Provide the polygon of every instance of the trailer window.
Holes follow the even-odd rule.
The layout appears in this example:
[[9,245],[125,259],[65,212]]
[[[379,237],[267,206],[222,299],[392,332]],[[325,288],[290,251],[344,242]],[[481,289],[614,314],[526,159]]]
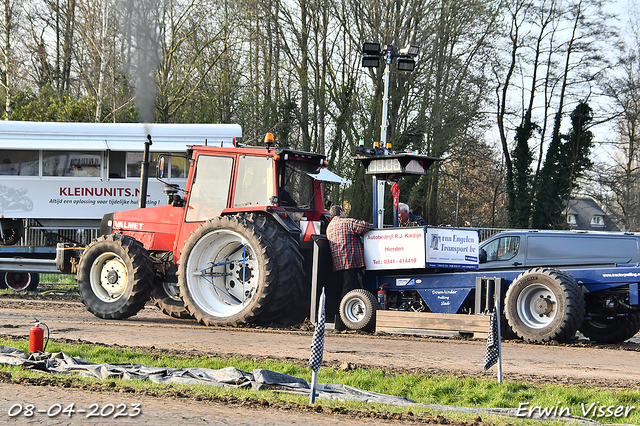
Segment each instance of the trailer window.
[[201,221],[218,216],[227,205],[233,161],[233,157],[220,157],[199,155],[188,202],[186,218],[187,222]]
[[82,177],[100,177],[101,173],[101,153],[76,151],[77,152],[61,151],[43,151],[43,176],[59,176]]
[[186,178],[188,174],[188,161],[184,153],[176,154],[168,154],[169,165],[170,163],[171,177],[174,178]]
[[109,178],[125,178],[126,152],[122,151],[109,151]]
[[3,150],[0,154],[0,175],[39,176],[39,151],[33,151]]
[[270,205],[269,199],[275,195],[273,181],[274,174],[273,167],[273,159],[268,157],[253,157],[248,156],[239,158],[237,180],[233,207],[238,207],[253,206],[257,205],[264,206]]
[[483,247],[487,254],[487,262],[491,261],[510,260],[518,254],[520,241],[520,237],[514,236],[506,236],[495,240]]

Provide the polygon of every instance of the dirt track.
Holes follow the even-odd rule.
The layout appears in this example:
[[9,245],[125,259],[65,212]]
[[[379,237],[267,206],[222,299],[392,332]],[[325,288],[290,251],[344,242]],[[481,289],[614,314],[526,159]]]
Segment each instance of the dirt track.
[[[329,423],[348,426],[384,425],[391,422],[379,414],[374,419],[368,414],[314,412],[315,406],[276,406],[262,407],[261,401],[197,401],[174,395],[153,396],[112,392],[104,386],[89,390],[16,384],[0,376],[0,424],[145,424],[162,425],[185,424],[266,425],[287,424],[312,425]],[[144,348],[151,351],[193,354],[277,359],[304,364],[308,362],[311,331],[258,328],[233,329],[198,326],[194,321],[173,319],[163,315],[156,307],[148,306],[135,317],[125,321],[108,321],[93,317],[78,301],[60,300],[28,300],[0,297],[0,335],[27,338],[35,316],[50,327],[52,340],[75,341]],[[413,371],[431,374],[495,377],[495,368],[486,374],[482,369],[486,341],[481,339],[437,338],[409,336],[385,336],[336,332],[327,330],[324,359],[328,365],[372,367],[398,371]],[[614,388],[638,388],[640,381],[640,340],[638,336],[625,345],[595,345],[581,340],[568,345],[536,345],[513,342],[503,342],[503,367],[505,380],[524,380],[536,382],[575,383]],[[88,411],[68,416],[51,417],[46,411],[67,407],[72,402],[76,410],[90,410],[92,403],[101,409],[120,405],[132,413],[133,404],[140,404],[141,412],[139,416],[115,418],[111,415],[86,418]],[[412,423],[445,423],[456,426],[468,425],[438,417],[418,418],[404,415],[401,419]],[[24,409],[29,403],[42,412],[26,417],[23,413],[9,417],[11,410]],[[473,424],[477,425],[483,422],[479,416]]]
[[[242,329],[207,327],[197,325],[194,321],[171,319],[150,305],[132,319],[121,321],[107,321],[94,317],[78,302],[6,299],[0,298],[0,334],[26,338],[35,316],[50,327],[52,339],[95,342],[100,344],[151,348],[155,350],[211,355],[282,359],[303,363],[308,360],[312,332],[246,328]],[[640,381],[640,344],[631,342],[624,345],[596,345],[582,340],[569,345],[536,345],[513,341],[503,342],[503,370],[505,379],[568,383],[580,383],[605,387],[637,388]],[[435,374],[450,374],[492,377],[496,371],[482,372],[486,341],[477,339],[382,336],[328,331],[325,343],[324,361],[330,365],[350,364],[395,370],[412,370]]]

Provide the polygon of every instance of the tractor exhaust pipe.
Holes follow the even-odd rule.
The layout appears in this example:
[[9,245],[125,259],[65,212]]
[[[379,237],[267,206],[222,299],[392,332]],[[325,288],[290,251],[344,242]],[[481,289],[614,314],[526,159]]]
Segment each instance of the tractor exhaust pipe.
[[149,148],[152,144],[151,135],[147,133],[147,141],[145,141],[145,145],[144,149],[142,165],[141,170],[141,175],[140,190],[138,208],[146,208],[146,203],[148,182],[149,168]]

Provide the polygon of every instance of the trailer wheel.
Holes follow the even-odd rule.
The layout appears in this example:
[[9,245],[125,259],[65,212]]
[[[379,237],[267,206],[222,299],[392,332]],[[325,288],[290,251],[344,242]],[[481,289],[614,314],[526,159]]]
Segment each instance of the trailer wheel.
[[530,341],[542,342],[551,340],[565,341],[573,337],[583,321],[585,310],[585,299],[580,287],[573,277],[560,271],[552,269],[534,268],[521,273],[512,283],[507,290],[505,301],[505,315],[512,330],[521,338]]
[[180,293],[188,310],[202,325],[230,325],[235,326],[246,323],[264,323],[287,315],[287,305],[293,301],[284,296],[299,284],[293,280],[300,274],[289,275],[280,265],[281,257],[287,255],[287,250],[274,244],[275,238],[268,238],[251,219],[251,215],[246,216],[236,215],[215,218],[199,226],[187,240],[181,254],[178,272],[178,278]]
[[22,224],[22,220],[2,220],[2,231],[0,234],[0,245],[13,245],[17,243],[20,239],[22,234],[21,230]]
[[18,292],[23,291],[36,291],[39,283],[39,273],[13,272],[2,272],[0,279],[0,288],[7,288]]
[[375,296],[369,291],[362,289],[355,289],[346,294],[341,301],[339,311],[341,320],[348,329],[355,330],[366,330],[370,331],[374,329],[375,325],[376,310],[378,309],[378,302]]
[[585,320],[578,330],[591,340],[600,343],[619,343],[629,339],[637,334],[640,330],[640,314],[631,311],[624,316],[620,316],[609,319]]
[[191,318],[191,316],[180,296],[177,284],[164,282],[161,284],[157,284],[153,286],[152,292],[151,296],[156,306],[165,314],[171,317],[181,319]]
[[150,297],[150,286],[153,281],[152,263],[148,253],[141,243],[129,236],[116,234],[101,237],[90,244],[84,252],[79,262],[77,278],[79,291],[81,299],[89,311],[100,318],[109,319],[123,319],[133,316],[142,309]]

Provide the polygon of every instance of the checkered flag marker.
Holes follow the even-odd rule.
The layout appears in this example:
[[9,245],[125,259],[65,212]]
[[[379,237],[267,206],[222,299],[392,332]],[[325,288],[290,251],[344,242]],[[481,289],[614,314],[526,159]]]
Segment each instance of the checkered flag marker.
[[494,310],[490,318],[490,328],[487,339],[487,344],[485,358],[484,370],[487,370],[497,363],[500,355],[500,342],[498,333],[498,329],[497,310]]
[[318,313],[318,317],[311,345],[311,353],[309,363],[313,371],[312,378],[312,382],[310,399],[310,403],[313,404],[317,395],[315,391],[317,380],[317,375],[322,364],[324,345],[325,321],[325,294],[324,287],[319,302]]

